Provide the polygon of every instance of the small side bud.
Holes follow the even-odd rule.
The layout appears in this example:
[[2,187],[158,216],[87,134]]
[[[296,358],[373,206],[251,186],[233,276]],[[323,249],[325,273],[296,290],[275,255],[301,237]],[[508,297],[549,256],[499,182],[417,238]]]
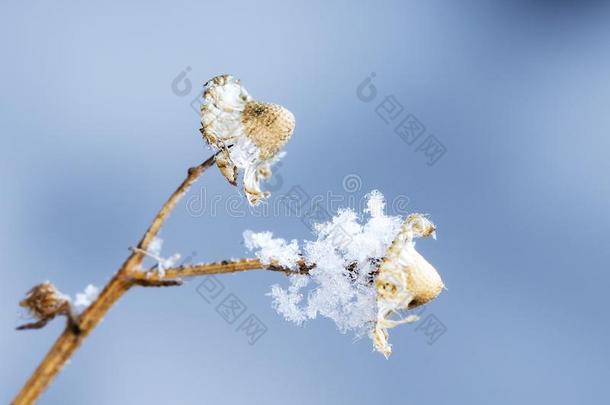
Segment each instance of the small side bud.
[[27,293],[25,298],[20,301],[19,305],[27,309],[37,321],[32,323],[23,325],[17,328],[18,330],[27,329],[36,329],[45,326],[48,321],[52,320],[55,316],[64,315],[71,319],[73,318],[72,315],[69,298],[63,294],[50,282],[46,282],[35,286]]

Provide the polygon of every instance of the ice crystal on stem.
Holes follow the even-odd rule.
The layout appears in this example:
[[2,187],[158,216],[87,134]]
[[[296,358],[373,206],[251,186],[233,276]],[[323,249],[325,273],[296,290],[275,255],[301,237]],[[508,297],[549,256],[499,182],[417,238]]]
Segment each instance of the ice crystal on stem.
[[298,261],[300,260],[298,243],[295,239],[288,243],[283,239],[273,237],[272,232],[267,232],[255,233],[251,231],[244,231],[243,236],[246,246],[250,250],[256,250],[256,256],[260,259],[262,264],[268,265],[274,262],[281,266],[291,269],[295,269]]
[[163,245],[163,238],[155,237],[151,242],[147,251],[143,251],[142,253],[156,261],[156,263],[152,270],[156,271],[162,278],[165,274],[165,270],[177,264],[178,260],[182,257],[179,253],[176,253],[171,256],[167,258],[162,257],[161,252]]
[[373,341],[374,348],[388,358],[391,352],[391,346],[388,341],[388,329],[417,319],[413,316],[401,317],[401,311],[412,308],[434,299],[442,290],[443,284],[437,272],[415,249],[414,238],[435,236],[435,226],[422,214],[413,214],[403,221],[400,217],[386,215],[383,195],[376,190],[369,194],[364,220],[360,220],[357,214],[351,209],[344,209],[328,222],[316,225],[316,239],[304,242],[300,251],[295,240],[288,245],[284,239],[274,239],[270,232],[256,233],[249,231],[244,233],[247,248],[256,251],[257,256],[265,262],[277,261],[289,266],[301,259],[314,266],[307,275],[291,275],[288,288],[273,284],[270,294],[275,309],[288,320],[300,324],[319,315],[332,319],[341,332],[354,331],[357,337],[368,335]]
[[256,205],[269,194],[260,190],[260,180],[271,177],[271,165],[283,156],[280,151],[293,133],[295,122],[293,114],[280,105],[260,102],[253,99],[239,81],[228,75],[221,75],[213,78],[206,83],[203,96],[204,100],[201,110],[201,132],[204,138],[212,147],[220,152],[216,158],[216,164],[224,176],[231,184],[236,185],[239,171],[244,170],[244,189],[250,205]]
[[82,293],[77,293],[75,297],[75,301],[74,303],[75,307],[81,310],[87,308],[96,299],[99,294],[99,288],[91,284],[89,284]]

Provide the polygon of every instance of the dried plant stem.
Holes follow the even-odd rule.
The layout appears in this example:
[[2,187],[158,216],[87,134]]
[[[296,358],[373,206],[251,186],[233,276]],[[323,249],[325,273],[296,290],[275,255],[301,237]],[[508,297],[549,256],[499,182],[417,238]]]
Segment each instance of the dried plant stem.
[[[78,328],[67,326],[40,364],[25,384],[12,403],[17,405],[34,403],[41,394],[59,372],[81,343],[101,320],[113,304],[132,286],[138,284],[136,275],[140,273],[140,265],[144,257],[144,253],[160,230],[163,224],[180,199],[205,170],[215,162],[215,154],[201,164],[189,169],[187,176],[162,207],[139,243],[118,271],[105,287],[97,298],[78,319]],[[219,272],[223,272],[221,267],[217,268]]]
[[302,261],[298,263],[298,269],[294,270],[272,263],[268,265],[264,264],[258,259],[241,259],[236,260],[199,264],[178,267],[166,269],[162,275],[157,272],[139,271],[133,273],[132,276],[136,281],[147,281],[153,283],[174,281],[181,278],[238,272],[249,270],[262,269],[283,272],[289,274],[307,274],[312,267],[311,265],[307,265]]

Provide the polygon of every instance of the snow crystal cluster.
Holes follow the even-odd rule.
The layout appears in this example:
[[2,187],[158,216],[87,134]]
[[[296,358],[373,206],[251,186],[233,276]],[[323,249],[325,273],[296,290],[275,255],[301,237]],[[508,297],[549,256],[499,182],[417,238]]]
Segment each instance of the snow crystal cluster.
[[98,297],[99,293],[99,288],[91,284],[89,284],[82,293],[76,293],[74,304],[77,309],[81,311],[87,308]]
[[163,238],[155,237],[151,242],[146,252],[144,252],[146,255],[156,261],[156,266],[155,264],[154,270],[158,272],[163,277],[165,273],[165,270],[174,266],[180,260],[181,256],[178,252],[167,258],[161,257],[161,252],[163,245]]
[[296,241],[287,242],[282,239],[274,239],[270,232],[256,233],[247,230],[244,234],[246,246],[255,251],[260,260],[264,263],[276,262],[284,266],[294,269],[299,260],[316,264],[307,275],[290,275],[290,285],[286,288],[273,284],[270,294],[274,308],[288,320],[300,324],[319,315],[332,319],[342,333],[353,331],[358,338],[370,334],[377,317],[376,290],[373,281],[379,262],[400,229],[403,220],[397,216],[389,216],[384,213],[385,204],[383,195],[376,190],[368,194],[367,208],[361,218],[352,209],[342,209],[331,221],[316,225],[316,240],[304,242],[301,251]]
[[260,259],[262,264],[269,265],[272,261],[281,266],[289,268],[295,268],[300,258],[298,242],[294,239],[288,244],[284,239],[276,238],[274,240],[272,232],[267,232],[255,233],[251,231],[245,231],[243,235],[246,246],[249,250],[256,250],[256,256]]

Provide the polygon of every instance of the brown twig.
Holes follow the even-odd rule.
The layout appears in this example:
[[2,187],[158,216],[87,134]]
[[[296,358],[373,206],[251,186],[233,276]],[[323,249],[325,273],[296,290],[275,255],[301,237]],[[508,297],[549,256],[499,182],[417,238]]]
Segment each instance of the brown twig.
[[82,342],[101,320],[113,304],[131,287],[135,284],[133,274],[139,271],[139,267],[144,257],[143,251],[147,250],[151,242],[159,232],[163,224],[180,199],[205,170],[214,164],[215,159],[214,155],[201,164],[189,169],[187,176],[165,203],[153,220],[150,226],[138,244],[138,249],[134,250],[114,276],[104,288],[98,297],[80,316],[77,320],[77,327],[69,324],[23,387],[12,403],[16,405],[31,404],[37,399],[55,377]]
[[155,271],[136,271],[131,275],[138,283],[145,281],[153,284],[172,281],[183,278],[236,272],[260,269],[282,272],[288,274],[308,274],[309,270],[314,266],[308,265],[303,261],[300,261],[296,270],[283,267],[275,263],[265,265],[258,259],[240,259],[238,260],[224,261],[218,262],[197,264],[166,269],[162,274]]
[[[300,261],[297,270],[292,270],[273,263],[264,266],[258,259],[245,259],[193,265],[166,269],[162,275],[158,272],[141,270],[140,266],[152,241],[159,232],[165,221],[180,199],[205,170],[215,162],[214,155],[200,165],[189,169],[186,178],[164,204],[137,246],[114,276],[107,284],[94,302],[76,319],[71,318],[63,332],[13,401],[14,405],[30,404],[37,400],[42,393],[84,340],[101,320],[116,301],[133,286],[156,287],[181,286],[181,278],[259,269],[264,269],[292,274],[307,274],[312,267]],[[43,322],[25,325],[24,329],[44,326]]]
[[183,284],[181,280],[157,280],[155,281],[143,279],[134,279],[133,282],[134,285],[145,287],[165,287],[180,286]]

